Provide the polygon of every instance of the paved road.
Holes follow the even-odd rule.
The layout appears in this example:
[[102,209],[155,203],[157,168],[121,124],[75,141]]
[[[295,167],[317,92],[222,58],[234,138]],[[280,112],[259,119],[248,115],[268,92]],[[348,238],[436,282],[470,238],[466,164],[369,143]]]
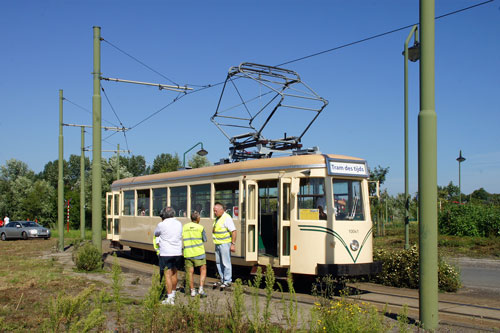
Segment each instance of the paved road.
[[482,289],[500,294],[500,260],[479,259],[465,258],[458,258],[450,260],[460,266],[462,283],[465,288]]

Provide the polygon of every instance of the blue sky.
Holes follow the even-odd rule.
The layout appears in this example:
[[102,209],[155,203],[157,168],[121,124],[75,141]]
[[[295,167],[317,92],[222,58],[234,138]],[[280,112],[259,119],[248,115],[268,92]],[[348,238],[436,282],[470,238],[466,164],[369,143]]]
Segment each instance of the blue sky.
[[[420,5],[417,0],[351,1],[149,1],[110,0],[106,1],[48,1],[6,0],[0,2],[2,40],[0,94],[2,141],[0,164],[12,158],[26,162],[36,173],[47,163],[58,158],[59,88],[64,90],[64,123],[91,124],[91,114],[68,101],[92,111],[93,26],[101,26],[101,35],[106,41],[101,44],[102,76],[169,84],[165,77],[179,84],[198,86],[223,82],[230,67],[245,62],[275,65],[418,22]],[[438,126],[438,185],[458,184],[458,155],[460,148],[466,160],[462,165],[462,191],[467,194],[481,187],[492,193],[500,193],[500,83],[500,2],[494,2],[437,20],[436,25],[436,107]],[[403,100],[403,57],[401,53],[409,28],[373,40],[282,66],[297,71],[305,83],[330,102],[303,139],[304,147],[318,146],[323,153],[335,153],[365,158],[370,166],[390,167],[386,187],[392,195],[404,191]],[[134,155],[144,155],[148,164],[160,153],[183,153],[197,142],[202,141],[212,163],[228,156],[229,142],[210,120],[216,109],[221,92],[221,85],[186,96],[128,132],[126,142],[122,133],[109,137],[110,132],[103,132],[103,149],[130,149]],[[127,127],[133,126],[171,102],[178,95],[155,88],[103,81],[102,85],[121,122]],[[419,109],[419,63],[410,63],[410,116],[409,127],[410,149],[410,192],[417,192],[417,120]],[[80,132],[78,128],[64,127],[64,155],[80,154]],[[482,1],[436,0],[436,17]],[[119,123],[103,94],[102,101],[103,126],[115,126]],[[163,75],[158,75],[111,46],[116,46]],[[87,146],[93,142],[90,130],[85,137]]]

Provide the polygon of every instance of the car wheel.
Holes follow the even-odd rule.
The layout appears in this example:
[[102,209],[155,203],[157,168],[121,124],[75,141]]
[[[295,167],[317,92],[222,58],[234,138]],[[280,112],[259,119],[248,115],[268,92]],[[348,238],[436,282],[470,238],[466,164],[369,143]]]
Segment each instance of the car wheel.
[[49,238],[50,237],[45,237],[44,240],[48,240]]
[[22,232],[22,237],[24,240],[28,239],[28,236],[26,232]]
[[6,241],[6,237],[5,233],[2,233],[1,235],[1,239],[2,241]]

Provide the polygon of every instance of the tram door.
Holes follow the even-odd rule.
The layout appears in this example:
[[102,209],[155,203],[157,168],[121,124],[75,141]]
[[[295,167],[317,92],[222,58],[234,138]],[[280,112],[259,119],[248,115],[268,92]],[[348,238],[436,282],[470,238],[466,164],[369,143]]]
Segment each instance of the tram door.
[[247,261],[258,261],[258,237],[259,233],[258,226],[258,186],[256,182],[248,179],[245,183],[246,204],[244,205],[246,221],[246,241],[245,256]]
[[278,210],[278,180],[274,179],[270,180],[262,180],[258,182],[259,200],[259,226],[258,224],[259,237],[258,248],[259,256],[278,257],[279,236],[280,234]]
[[279,262],[280,266],[285,266],[290,265],[290,235],[291,197],[291,178],[280,178],[279,189],[279,217],[278,221],[279,235],[279,246],[278,250],[279,254]]
[[113,221],[112,223],[113,209],[113,194],[109,192],[107,193],[106,194],[106,239],[112,240]]
[[119,234],[120,236],[120,201],[121,203],[120,197],[120,193],[118,192],[113,192],[113,214],[112,218],[113,222],[113,231],[112,240],[119,241],[120,239]]
[[120,207],[120,196],[119,192],[107,192],[106,195],[106,239],[114,240],[118,241],[119,239],[120,221],[119,217]]

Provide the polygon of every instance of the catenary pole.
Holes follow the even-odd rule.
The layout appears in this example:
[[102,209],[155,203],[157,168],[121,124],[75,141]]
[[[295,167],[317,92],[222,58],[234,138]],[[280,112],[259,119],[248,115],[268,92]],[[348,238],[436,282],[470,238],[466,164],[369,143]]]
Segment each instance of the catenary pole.
[[418,177],[420,222],[419,227],[419,239],[420,269],[419,292],[420,320],[425,330],[435,330],[438,325],[438,267],[437,244],[437,116],[435,110],[435,29],[435,0],[420,0],[421,48],[420,87],[420,110],[418,118]]
[[80,232],[80,237],[82,240],[85,239],[85,156],[84,135],[85,131],[84,127],[81,127],[81,143],[80,176]]
[[62,88],[59,92],[59,147],[58,170],[58,231],[59,235],[58,244],[58,251],[64,251],[64,192],[63,169],[63,98],[63,92]]
[[93,55],[93,95],[92,99],[93,111],[93,150],[92,173],[92,241],[99,251],[102,252],[102,242],[101,238],[102,220],[102,207],[101,198],[102,194],[101,165],[101,106],[100,83],[100,78],[101,74],[100,69],[100,45],[101,41],[100,32],[100,27],[94,26],[93,29],[94,42]]

